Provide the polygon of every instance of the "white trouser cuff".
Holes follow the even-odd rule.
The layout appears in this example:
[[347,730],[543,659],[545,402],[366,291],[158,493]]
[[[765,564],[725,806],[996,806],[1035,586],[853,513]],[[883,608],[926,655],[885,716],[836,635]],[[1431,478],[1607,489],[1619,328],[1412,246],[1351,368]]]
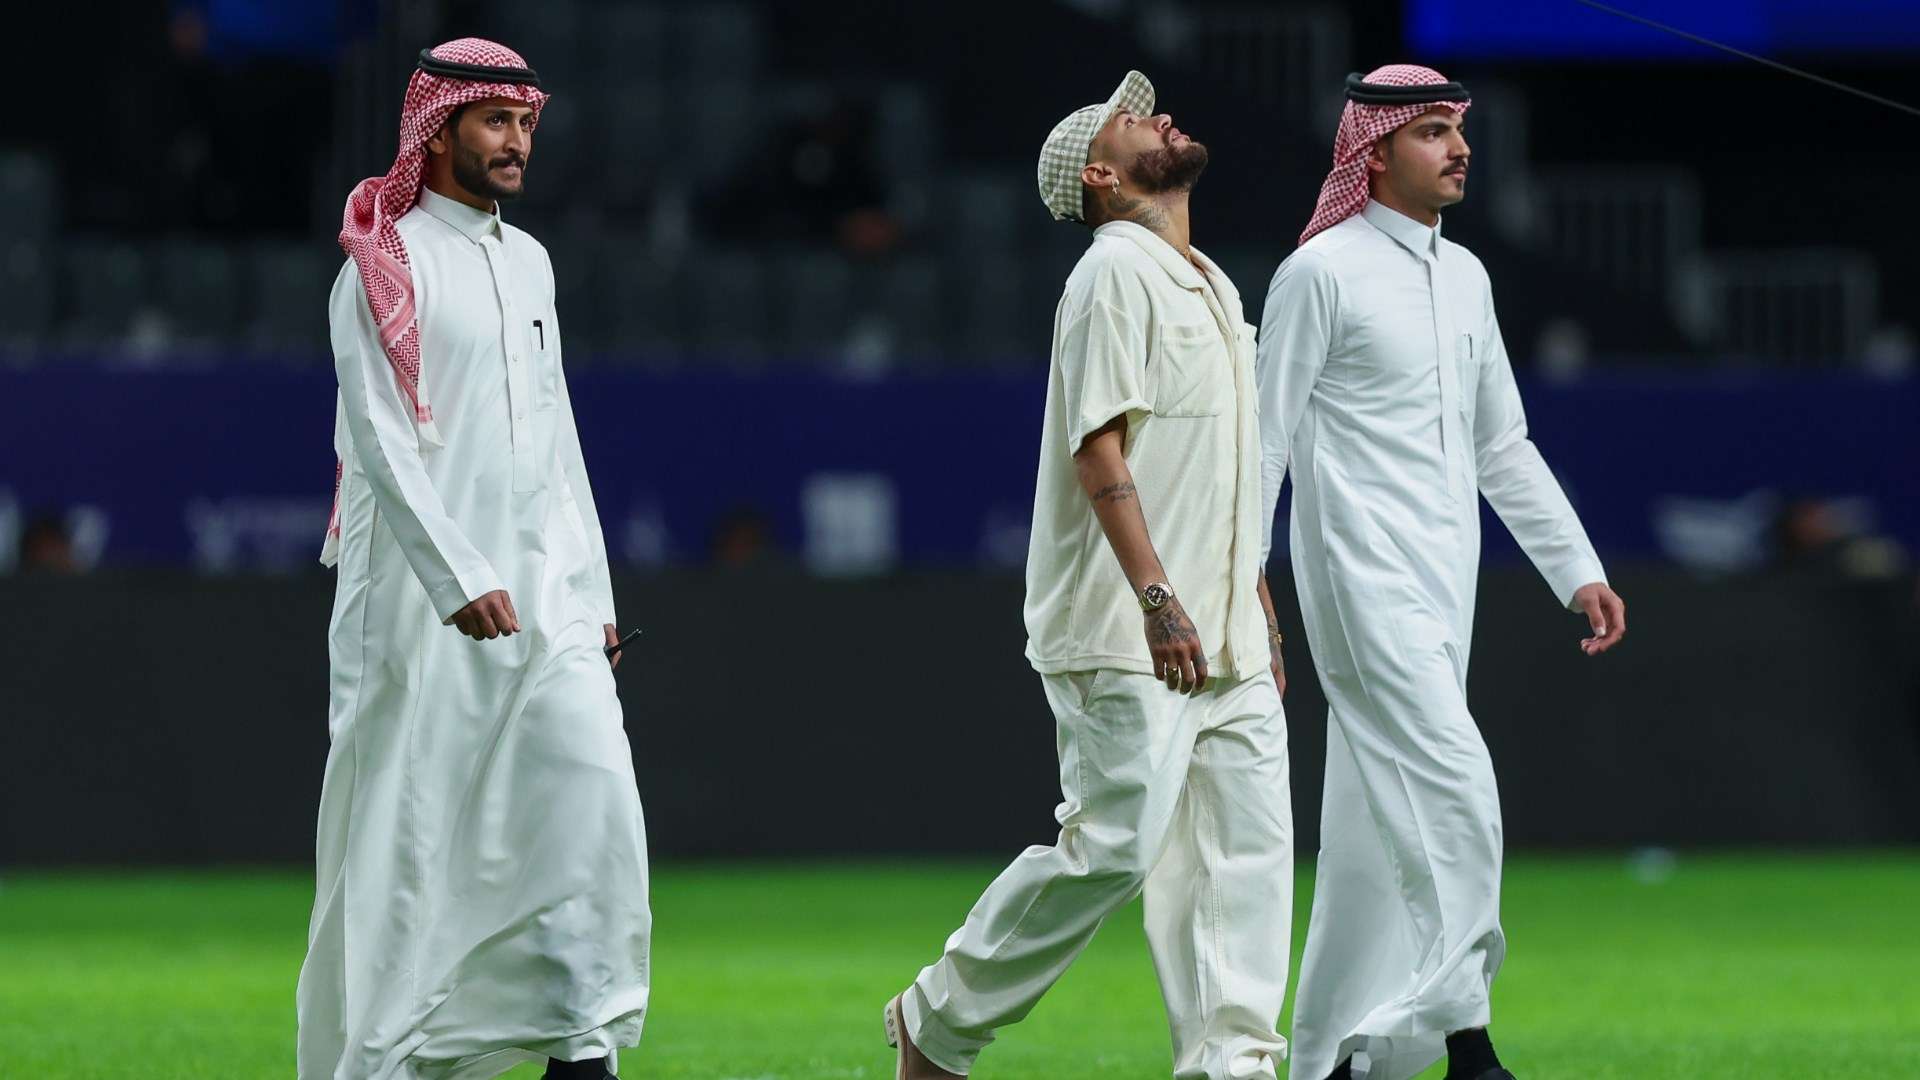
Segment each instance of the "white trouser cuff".
[[902,996],[902,1012],[908,1036],[924,1056],[945,1071],[967,1076],[979,1052],[987,1043],[983,1040],[966,1038],[957,1034],[943,1022],[927,1003],[917,980]]

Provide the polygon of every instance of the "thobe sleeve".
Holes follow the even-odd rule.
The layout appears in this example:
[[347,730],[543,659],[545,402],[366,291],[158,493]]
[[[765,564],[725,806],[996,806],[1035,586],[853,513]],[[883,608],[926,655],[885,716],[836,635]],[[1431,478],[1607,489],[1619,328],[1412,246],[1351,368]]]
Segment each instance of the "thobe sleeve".
[[1481,357],[1474,421],[1474,443],[1480,490],[1563,604],[1574,611],[1574,593],[1585,584],[1605,581],[1605,573],[1582,525],[1562,489],[1528,435],[1527,423],[1488,291],[1486,295],[1485,349]]
[[358,270],[350,261],[335,284],[330,303],[331,338],[342,402],[354,453],[369,483],[378,510],[444,624],[462,607],[486,593],[504,588],[499,576],[448,514],[424,467],[411,414],[377,335]]
[[1289,466],[1292,442],[1331,347],[1337,311],[1337,283],[1332,270],[1318,252],[1297,251],[1280,265],[1270,284],[1258,337],[1256,386],[1260,413],[1262,542],[1261,563],[1263,567],[1270,556],[1279,494]]
[[552,325],[548,328],[554,339],[553,363],[560,368],[557,376],[560,388],[560,429],[557,449],[563,468],[563,478],[567,495],[576,505],[586,536],[593,581],[591,596],[587,598],[602,623],[608,625],[617,624],[604,536],[587,473],[564,369],[561,365],[561,350],[557,316],[549,311]]
[[[1153,413],[1145,386],[1146,346],[1142,317],[1131,316],[1117,304],[1099,296],[1078,304],[1070,297],[1064,301],[1058,356],[1067,418],[1068,453],[1078,453],[1087,436],[1123,414],[1128,418],[1129,444],[1134,426]],[[1145,312],[1145,304],[1128,305],[1132,311]]]

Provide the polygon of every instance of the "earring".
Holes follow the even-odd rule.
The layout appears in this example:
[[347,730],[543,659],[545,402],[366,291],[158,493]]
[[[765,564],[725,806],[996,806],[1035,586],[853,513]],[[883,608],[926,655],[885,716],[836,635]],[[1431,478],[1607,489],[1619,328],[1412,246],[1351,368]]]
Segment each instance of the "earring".
[[1112,184],[1112,188],[1116,194],[1120,192],[1121,186],[1119,179],[1115,178]]

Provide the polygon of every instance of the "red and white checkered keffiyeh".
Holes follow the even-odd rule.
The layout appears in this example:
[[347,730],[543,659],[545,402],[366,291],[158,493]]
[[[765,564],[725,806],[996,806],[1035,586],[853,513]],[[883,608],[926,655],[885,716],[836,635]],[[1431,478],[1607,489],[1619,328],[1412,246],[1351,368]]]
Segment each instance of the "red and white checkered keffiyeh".
[[[1464,113],[1469,103],[1437,101],[1402,105],[1373,105],[1347,101],[1334,143],[1333,166],[1322,185],[1315,211],[1298,241],[1302,245],[1316,234],[1362,211],[1369,196],[1369,181],[1366,159],[1373,146],[1382,138],[1439,105]],[[1367,83],[1400,86],[1434,85],[1448,82],[1439,72],[1422,66],[1394,64],[1377,68],[1364,78]]]
[[[359,270],[377,331],[400,390],[412,407],[421,445],[444,446],[436,426],[423,379],[413,283],[408,254],[396,222],[417,204],[426,163],[425,145],[457,106],[496,97],[516,99],[532,107],[534,124],[549,95],[528,84],[475,82],[416,69],[409,80],[402,110],[397,157],[385,177],[371,177],[356,185],[345,206],[339,242]],[[526,68],[526,61],[512,49],[482,38],[460,38],[432,48],[434,58],[458,64]],[[324,562],[335,552],[340,527],[339,468],[337,464],[335,502],[329,523]]]

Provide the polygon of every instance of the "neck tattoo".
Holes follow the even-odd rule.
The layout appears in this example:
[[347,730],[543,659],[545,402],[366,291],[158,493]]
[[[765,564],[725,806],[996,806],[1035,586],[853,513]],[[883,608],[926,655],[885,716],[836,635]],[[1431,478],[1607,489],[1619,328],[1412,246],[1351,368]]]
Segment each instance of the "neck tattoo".
[[1169,222],[1165,211],[1152,201],[1142,198],[1131,198],[1117,193],[1110,198],[1109,209],[1113,218],[1119,220],[1127,220],[1157,233],[1166,228]]

